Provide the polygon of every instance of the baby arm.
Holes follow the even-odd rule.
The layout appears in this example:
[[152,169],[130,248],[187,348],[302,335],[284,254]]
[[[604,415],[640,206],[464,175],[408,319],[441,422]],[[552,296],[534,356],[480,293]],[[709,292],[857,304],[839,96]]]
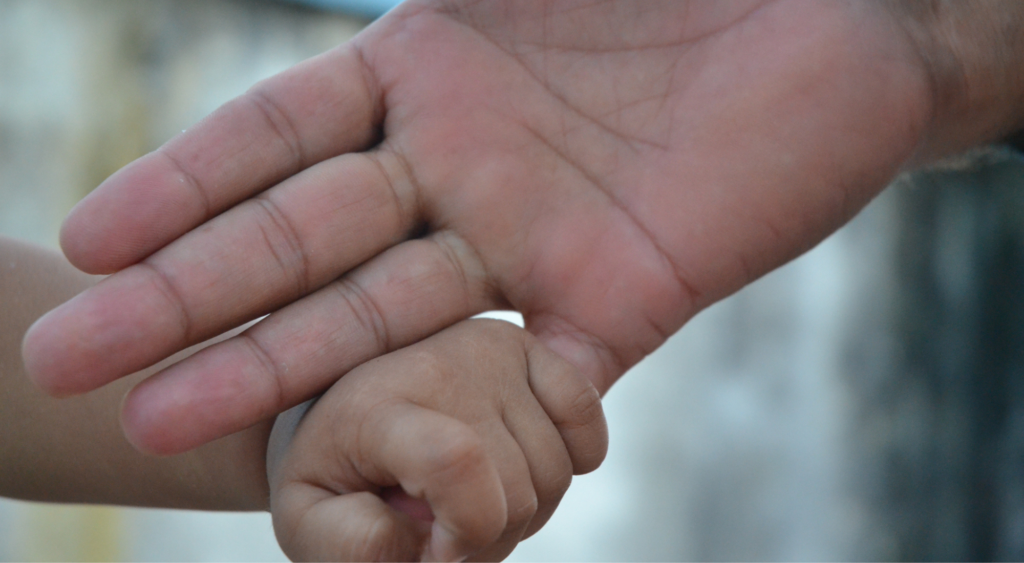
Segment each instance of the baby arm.
[[[156,366],[88,394],[65,399],[53,399],[37,389],[25,375],[20,352],[22,338],[31,323],[47,311],[94,284],[99,278],[80,273],[57,253],[0,236],[0,366],[0,496],[39,501],[97,503],[223,510],[266,510],[268,494],[264,466],[264,451],[271,424],[264,422],[183,455],[159,458],[138,453],[123,437],[118,420],[121,399],[131,386],[160,368]],[[195,351],[190,350],[164,363],[164,367]]]
[[594,470],[602,461],[607,447],[607,432],[599,395],[587,378],[520,328],[499,321],[467,320],[423,341],[360,366],[338,381],[307,412],[301,406],[280,416],[271,439],[268,464],[275,531],[286,554],[300,560],[410,560],[503,559],[519,541],[539,530],[552,514],[574,475]]

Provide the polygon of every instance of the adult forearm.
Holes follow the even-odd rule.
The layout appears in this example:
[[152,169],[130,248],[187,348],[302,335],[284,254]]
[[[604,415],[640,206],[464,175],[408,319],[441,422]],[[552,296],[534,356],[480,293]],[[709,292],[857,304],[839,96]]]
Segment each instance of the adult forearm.
[[86,395],[65,399],[52,399],[35,388],[24,373],[20,353],[21,338],[34,319],[94,283],[96,279],[80,273],[56,253],[0,237],[0,300],[3,312],[0,322],[0,495],[29,500],[233,510],[250,510],[266,508],[267,488],[263,461],[268,428],[265,423],[179,456],[160,458],[140,454],[130,446],[121,433],[118,416],[121,399],[130,386],[154,370],[140,373]]

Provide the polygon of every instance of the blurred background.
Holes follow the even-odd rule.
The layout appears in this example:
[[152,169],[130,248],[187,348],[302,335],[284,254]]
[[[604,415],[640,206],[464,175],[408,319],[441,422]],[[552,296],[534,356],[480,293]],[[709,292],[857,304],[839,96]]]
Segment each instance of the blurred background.
[[[900,180],[848,226],[803,257],[703,313],[617,384],[605,400],[612,438],[608,459],[597,473],[577,478],[548,527],[519,546],[511,560],[947,560],[1024,559],[1024,292],[1024,161],[1007,148],[994,148]],[[55,247],[60,221],[74,203],[115,170],[170,138],[257,81],[348,39],[392,4],[390,0],[282,2],[247,0],[0,0],[0,233]],[[60,506],[0,501],[0,560],[281,561],[268,515]]]

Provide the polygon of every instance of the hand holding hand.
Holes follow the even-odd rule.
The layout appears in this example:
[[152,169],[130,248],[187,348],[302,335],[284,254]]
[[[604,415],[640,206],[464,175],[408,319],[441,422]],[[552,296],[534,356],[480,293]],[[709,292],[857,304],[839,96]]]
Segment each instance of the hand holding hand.
[[141,384],[126,399],[123,423],[130,440],[145,450],[172,454],[237,430],[315,396],[351,368],[484,310],[510,307],[523,312],[530,333],[575,365],[603,393],[622,373],[658,346],[696,312],[809,248],[846,222],[920,149],[951,146],[935,140],[937,108],[949,106],[914,30],[880,2],[802,2],[794,0],[734,2],[412,1],[376,22],[351,43],[270,78],[164,146],[120,171],[80,204],[66,222],[61,241],[70,260],[88,272],[119,272],[39,322],[24,342],[27,365],[37,383],[55,395],[84,392],[158,361],[177,350],[270,312],[272,316],[233,339],[205,351]]

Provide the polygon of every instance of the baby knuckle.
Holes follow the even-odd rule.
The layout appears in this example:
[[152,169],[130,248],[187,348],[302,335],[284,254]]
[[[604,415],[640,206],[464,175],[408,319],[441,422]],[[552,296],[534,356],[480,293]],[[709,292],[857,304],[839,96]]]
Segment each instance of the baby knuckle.
[[572,429],[585,428],[604,421],[604,415],[602,403],[600,396],[595,388],[589,384],[580,389],[569,403],[568,410],[568,416],[565,421],[565,425]]
[[510,501],[508,504],[508,516],[507,521],[509,527],[517,527],[525,523],[530,521],[537,512],[539,508],[539,502],[538,495],[532,490],[519,495],[515,502]]
[[570,433],[573,437],[567,441],[568,452],[572,461],[573,473],[578,474],[588,473],[600,466],[606,456],[608,447],[608,431],[599,395],[592,386],[588,386],[585,390],[577,395],[569,410],[571,414],[568,422],[562,425],[562,431]]
[[413,352],[413,356],[410,360],[410,365],[416,366],[417,376],[432,381],[436,385],[440,385],[451,378],[452,372],[449,366],[449,359],[441,353],[433,350],[429,347],[424,347]]
[[571,484],[573,475],[573,467],[570,459],[566,459],[566,466],[564,470],[557,473],[551,480],[547,494],[548,502],[559,502],[568,490]]
[[467,428],[452,431],[447,438],[436,450],[434,464],[436,471],[451,474],[453,478],[467,477],[478,471],[487,461],[484,445],[478,436],[471,430]]

